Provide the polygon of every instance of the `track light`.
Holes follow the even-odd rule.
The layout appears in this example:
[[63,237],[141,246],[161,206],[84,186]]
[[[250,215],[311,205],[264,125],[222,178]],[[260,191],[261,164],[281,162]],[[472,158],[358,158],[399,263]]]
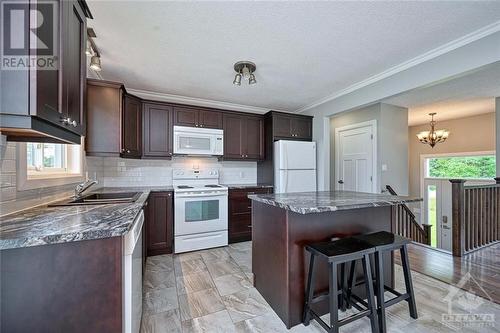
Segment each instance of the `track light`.
[[91,57],[90,68],[96,71],[101,71],[101,61],[99,56],[95,55],[94,55]]
[[241,85],[241,81],[242,75],[238,73],[237,75],[236,73],[233,83],[235,85],[239,85],[237,86]]
[[256,79],[255,78],[254,74],[250,74],[249,81],[249,85],[253,85],[257,83]]

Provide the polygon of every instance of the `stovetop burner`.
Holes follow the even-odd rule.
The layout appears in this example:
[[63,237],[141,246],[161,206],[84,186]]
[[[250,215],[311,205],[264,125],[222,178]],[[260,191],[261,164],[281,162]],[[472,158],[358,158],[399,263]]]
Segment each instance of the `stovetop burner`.
[[182,185],[178,185],[177,188],[182,189],[191,189],[195,187],[192,186]]

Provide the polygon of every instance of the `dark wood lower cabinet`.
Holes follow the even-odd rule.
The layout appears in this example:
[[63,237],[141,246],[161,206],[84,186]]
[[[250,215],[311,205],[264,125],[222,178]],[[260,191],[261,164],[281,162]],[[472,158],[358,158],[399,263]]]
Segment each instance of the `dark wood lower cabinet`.
[[233,189],[229,189],[229,199],[228,197],[229,205],[228,220],[229,228],[229,242],[232,243],[252,240],[251,201],[247,198],[249,194],[255,194],[272,193],[272,188],[265,188],[259,187],[257,188]]
[[172,253],[173,249],[173,192],[151,192],[148,201],[146,219],[146,230],[147,256],[151,256]]

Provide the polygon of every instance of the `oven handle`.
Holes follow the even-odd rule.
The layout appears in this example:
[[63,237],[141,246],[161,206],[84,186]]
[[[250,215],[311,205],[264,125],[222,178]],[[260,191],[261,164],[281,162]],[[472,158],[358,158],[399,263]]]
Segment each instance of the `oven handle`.
[[180,194],[182,193],[176,194],[174,192],[174,197],[180,198],[184,198],[201,197],[215,197],[224,196],[228,196],[228,194],[227,193],[209,194],[205,193],[195,194]]

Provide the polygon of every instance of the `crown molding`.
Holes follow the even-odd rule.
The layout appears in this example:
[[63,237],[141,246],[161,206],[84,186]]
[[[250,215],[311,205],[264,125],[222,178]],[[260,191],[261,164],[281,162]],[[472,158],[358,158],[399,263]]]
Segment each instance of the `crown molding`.
[[301,113],[308,110],[332,100],[379,81],[398,73],[440,56],[485,37],[500,31],[500,21],[498,21],[493,23],[464,36],[442,45],[407,61],[390,68],[389,69],[343,89],[300,108],[294,111],[296,113]]
[[185,96],[170,94],[127,88],[127,92],[128,92],[141,98],[150,100],[192,105],[215,108],[243,112],[262,114],[266,113],[272,109],[240,104],[226,102]]

